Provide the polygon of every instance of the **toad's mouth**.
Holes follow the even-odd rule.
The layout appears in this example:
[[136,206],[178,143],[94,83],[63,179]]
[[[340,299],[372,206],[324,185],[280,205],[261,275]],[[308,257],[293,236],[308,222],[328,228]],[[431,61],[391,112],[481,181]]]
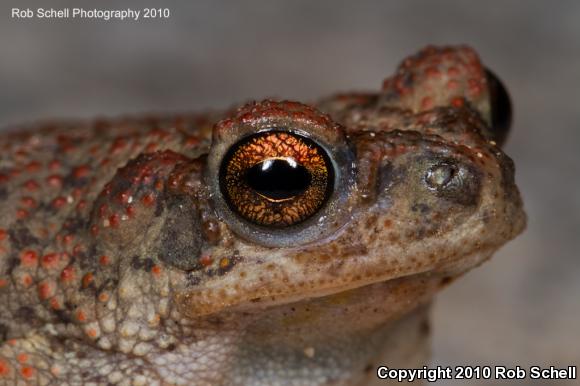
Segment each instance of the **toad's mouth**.
[[[259,282],[247,281],[244,287],[236,292],[230,293],[224,289],[216,291],[205,289],[177,293],[175,299],[181,313],[188,318],[195,318],[215,314],[222,311],[239,312],[251,312],[277,306],[307,301],[314,299],[325,299],[332,302],[365,287],[380,286],[383,291],[383,297],[395,298],[410,304],[415,300],[430,298],[435,292],[448,284],[456,277],[491,257],[498,246],[490,246],[465,255],[450,257],[444,261],[440,260],[432,266],[426,266],[421,270],[401,270],[394,272],[387,270],[381,273],[365,277],[361,277],[346,283],[317,283],[320,285],[307,288],[285,285],[283,280],[276,281],[282,285],[275,287],[271,285],[267,287]],[[242,288],[239,282],[237,288]]]

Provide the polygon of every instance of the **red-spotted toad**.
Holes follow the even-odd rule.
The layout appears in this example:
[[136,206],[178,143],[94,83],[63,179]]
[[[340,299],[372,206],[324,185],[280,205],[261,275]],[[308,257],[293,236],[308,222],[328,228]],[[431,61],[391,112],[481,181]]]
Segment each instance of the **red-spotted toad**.
[[500,149],[509,125],[509,98],[498,80],[484,68],[475,52],[467,47],[429,47],[403,61],[395,75],[385,80],[381,92],[337,95],[313,104],[267,100],[217,114],[51,123],[3,133],[0,138],[0,384],[247,385],[365,385],[376,379],[376,366],[415,367],[424,365],[428,340],[427,305],[439,288],[490,257],[498,248],[524,230],[525,217],[514,179],[513,163]]

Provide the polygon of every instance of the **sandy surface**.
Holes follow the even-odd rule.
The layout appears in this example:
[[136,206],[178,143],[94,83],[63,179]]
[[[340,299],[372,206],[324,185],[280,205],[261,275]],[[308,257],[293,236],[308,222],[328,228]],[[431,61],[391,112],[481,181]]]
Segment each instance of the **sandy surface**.
[[[167,1],[173,15],[166,21],[129,22],[9,20],[10,6],[23,3],[8,0],[0,8],[0,125],[51,117],[83,117],[127,113],[218,108],[249,99],[270,96],[307,100],[340,90],[376,89],[402,58],[426,44],[467,43],[477,48],[484,60],[508,85],[516,107],[515,124],[506,149],[517,165],[517,181],[523,193],[529,220],[527,232],[502,250],[493,260],[460,280],[439,296],[434,309],[434,362],[444,365],[479,364],[515,366],[580,364],[580,101],[580,2],[564,1],[418,2],[366,2],[296,1],[230,2],[205,1],[190,5]],[[139,8],[148,2],[116,2],[118,6]],[[44,1],[42,6],[65,6],[66,2]],[[559,381],[553,385],[567,385],[573,382]],[[100,0],[101,7],[114,4]]]

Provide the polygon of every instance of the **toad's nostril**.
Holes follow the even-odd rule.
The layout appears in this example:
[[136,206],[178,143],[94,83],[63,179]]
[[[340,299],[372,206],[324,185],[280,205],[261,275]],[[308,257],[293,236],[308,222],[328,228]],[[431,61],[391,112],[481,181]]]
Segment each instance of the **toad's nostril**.
[[436,196],[443,198],[448,201],[463,205],[475,205],[478,199],[480,188],[480,173],[474,168],[468,165],[459,163],[452,159],[443,159],[437,161],[428,169],[423,178],[425,183],[430,191],[434,192]]
[[491,113],[491,128],[494,141],[501,146],[505,141],[511,125],[512,115],[512,107],[510,98],[506,88],[497,76],[490,70],[486,68],[485,72],[489,89]]
[[428,171],[426,177],[426,181],[428,185],[434,188],[442,187],[449,183],[453,177],[454,173],[454,169],[452,165],[443,164],[437,165],[429,170]]

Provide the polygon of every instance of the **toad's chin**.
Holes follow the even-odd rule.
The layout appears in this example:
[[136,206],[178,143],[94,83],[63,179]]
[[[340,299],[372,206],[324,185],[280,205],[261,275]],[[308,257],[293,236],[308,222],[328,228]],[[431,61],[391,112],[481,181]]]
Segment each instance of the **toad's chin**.
[[[288,384],[288,379],[292,379],[295,384],[321,385],[370,385],[377,381],[375,368],[385,365],[402,368],[421,367],[427,361],[429,344],[428,304],[432,293],[442,286],[442,279],[437,275],[424,273],[375,283],[315,298],[304,299],[283,304],[265,304],[233,307],[207,320],[219,319],[219,331],[237,331],[240,339],[232,353],[232,368],[228,369],[228,384],[276,385]],[[258,380],[255,374],[261,374]]]
[[295,384],[352,386],[357,385],[390,384],[376,378],[376,370],[380,365],[395,368],[419,368],[426,364],[429,352],[429,338],[428,305],[434,294],[453,279],[491,255],[493,250],[466,256],[440,270],[432,270],[355,286],[336,288],[331,291],[321,291],[308,297],[290,296],[246,302],[222,308],[214,313],[197,316],[189,321],[196,326],[198,333],[204,329],[225,346],[236,346],[228,352],[227,384],[286,385],[291,378]]

